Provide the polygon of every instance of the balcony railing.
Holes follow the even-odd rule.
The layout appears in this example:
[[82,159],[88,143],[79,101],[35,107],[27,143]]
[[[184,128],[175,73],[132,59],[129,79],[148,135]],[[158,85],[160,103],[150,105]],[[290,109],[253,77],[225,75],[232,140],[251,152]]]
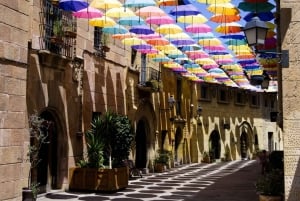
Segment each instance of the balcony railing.
[[43,0],[41,4],[40,21],[41,22],[40,27],[40,36],[41,34],[40,43],[41,49],[48,50],[53,53],[69,58],[73,58],[76,42],[76,19],[73,17],[71,12],[67,12],[60,9],[56,5],[52,4],[50,0]]
[[139,85],[140,89],[149,89],[152,91],[159,91],[162,87],[162,83],[160,79],[160,71],[157,70],[153,68],[150,67],[140,68],[140,74]]

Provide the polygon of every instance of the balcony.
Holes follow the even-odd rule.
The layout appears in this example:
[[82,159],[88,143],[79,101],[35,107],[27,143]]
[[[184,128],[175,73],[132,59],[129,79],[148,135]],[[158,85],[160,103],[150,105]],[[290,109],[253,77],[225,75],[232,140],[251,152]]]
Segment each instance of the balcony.
[[141,68],[140,74],[140,78],[139,83],[137,86],[140,91],[151,92],[159,92],[162,88],[162,82],[160,79],[160,71],[150,67],[144,67],[146,68]]

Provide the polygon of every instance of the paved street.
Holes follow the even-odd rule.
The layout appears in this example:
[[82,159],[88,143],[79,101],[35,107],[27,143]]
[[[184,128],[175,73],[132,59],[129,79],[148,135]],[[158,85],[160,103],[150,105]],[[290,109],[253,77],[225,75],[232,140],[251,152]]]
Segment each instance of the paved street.
[[194,201],[254,201],[259,199],[255,191],[254,184],[255,181],[259,175],[260,169],[259,164],[253,160],[248,161],[239,161],[223,162],[208,164],[191,164],[171,169],[170,171],[162,173],[151,173],[140,178],[130,180],[128,189],[111,194],[99,193],[53,192],[45,194],[39,197],[37,201],[73,200],[94,201],[110,200],[147,201],[170,200],[177,201],[181,200]]

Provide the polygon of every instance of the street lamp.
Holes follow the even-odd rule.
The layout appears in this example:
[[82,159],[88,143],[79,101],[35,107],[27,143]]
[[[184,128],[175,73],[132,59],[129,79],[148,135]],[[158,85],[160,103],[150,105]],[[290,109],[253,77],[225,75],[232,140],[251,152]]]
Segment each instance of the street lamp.
[[265,22],[260,20],[259,17],[255,16],[248,22],[246,24],[243,30],[247,40],[247,42],[249,45],[250,46],[256,46],[260,44],[264,44],[265,42],[266,36],[268,29],[268,28],[265,23]]
[[176,100],[175,100],[173,95],[171,95],[168,100],[169,107],[171,110],[174,106],[176,102]]

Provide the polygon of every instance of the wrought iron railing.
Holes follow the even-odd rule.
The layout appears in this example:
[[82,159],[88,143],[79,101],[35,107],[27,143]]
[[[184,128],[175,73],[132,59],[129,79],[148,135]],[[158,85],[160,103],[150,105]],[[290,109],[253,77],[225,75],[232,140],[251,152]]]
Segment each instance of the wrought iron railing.
[[40,45],[41,49],[48,50],[53,53],[58,54],[64,56],[68,58],[73,58],[74,53],[76,45],[76,19],[73,17],[71,12],[67,12],[60,9],[49,0],[43,0],[41,2],[40,23],[41,21],[40,28]]

